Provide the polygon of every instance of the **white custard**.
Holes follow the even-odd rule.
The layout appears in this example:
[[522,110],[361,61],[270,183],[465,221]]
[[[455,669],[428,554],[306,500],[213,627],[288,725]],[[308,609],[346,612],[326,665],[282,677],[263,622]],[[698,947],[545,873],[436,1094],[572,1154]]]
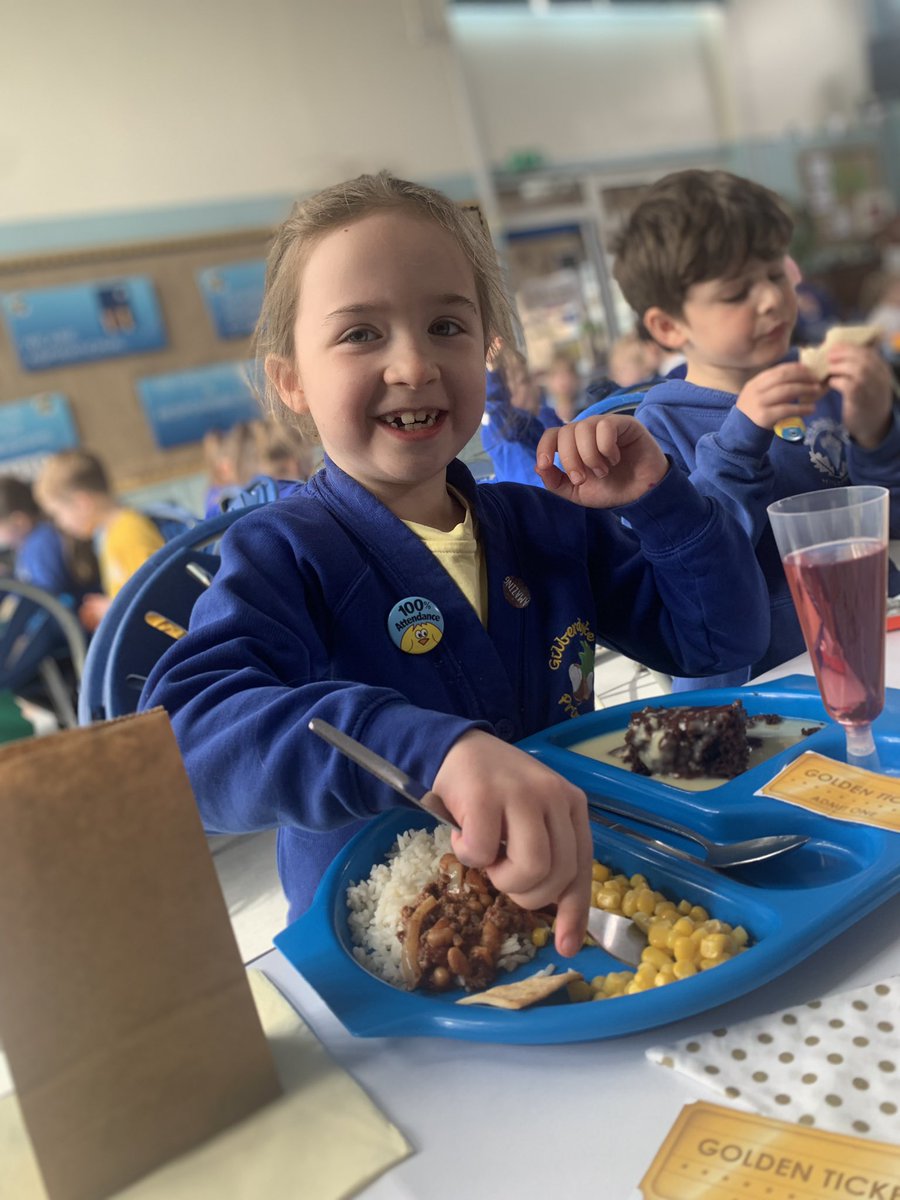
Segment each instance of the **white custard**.
[[[821,727],[821,721],[785,718],[778,725],[769,725],[762,723],[752,726],[748,731],[748,736],[751,741],[748,770],[804,740],[803,730],[817,729]],[[621,752],[624,747],[624,728],[619,728],[566,747],[571,751],[632,773],[621,761]],[[730,781],[719,777],[703,776],[687,779],[671,775],[652,775],[653,779],[684,790],[695,791],[706,791],[721,786]]]

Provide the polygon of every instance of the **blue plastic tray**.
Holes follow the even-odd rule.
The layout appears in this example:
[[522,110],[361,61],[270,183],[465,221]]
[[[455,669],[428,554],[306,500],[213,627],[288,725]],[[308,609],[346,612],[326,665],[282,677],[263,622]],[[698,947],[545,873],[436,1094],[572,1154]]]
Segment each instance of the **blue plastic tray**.
[[[687,792],[571,752],[570,745],[627,724],[631,712],[646,705],[644,700],[589,714],[528,738],[521,746],[588,791],[620,797],[661,812],[719,841],[797,830],[811,835],[809,844],[780,858],[725,874],[681,862],[611,831],[596,831],[596,855],[627,874],[641,871],[664,894],[702,904],[716,917],[748,928],[752,946],[730,962],[677,983],[632,996],[582,1004],[559,1002],[517,1012],[453,1004],[462,992],[433,995],[400,991],[369,973],[352,956],[345,901],[346,887],[367,876],[373,864],[384,859],[401,831],[433,825],[428,816],[404,808],[377,818],[344,849],[323,878],[311,910],[275,938],[276,945],[354,1036],[436,1036],[521,1044],[561,1043],[611,1038],[666,1024],[714,1007],[752,990],[797,964],[900,889],[900,834],[827,818],[752,793],[804,749],[844,759],[844,732],[827,719],[813,679],[794,675],[770,685],[666,696],[649,702],[655,705],[726,704],[739,697],[750,713],[772,712],[826,724],[808,738],[741,776],[705,793]],[[578,969],[588,978],[622,967],[599,949],[585,949],[574,960],[563,960],[550,946],[502,981],[523,977],[552,961]],[[874,731],[884,768],[900,768],[900,692],[892,689]]]

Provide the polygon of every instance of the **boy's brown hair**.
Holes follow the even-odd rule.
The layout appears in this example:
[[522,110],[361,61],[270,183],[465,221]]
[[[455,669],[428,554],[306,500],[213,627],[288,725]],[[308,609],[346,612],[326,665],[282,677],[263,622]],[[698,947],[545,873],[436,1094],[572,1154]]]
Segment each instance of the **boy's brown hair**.
[[49,497],[58,498],[77,491],[88,492],[107,497],[112,495],[112,489],[104,466],[97,456],[82,450],[74,449],[60,452],[49,457],[42,467],[35,486],[35,493],[39,502]]
[[722,171],[691,169],[669,174],[652,185],[641,197],[613,246],[615,257],[613,273],[630,305],[641,319],[650,307],[658,306],[671,316],[680,317],[688,290],[693,284],[736,275],[751,258],[769,262],[786,254],[793,230],[793,219],[779,195],[756,182]]

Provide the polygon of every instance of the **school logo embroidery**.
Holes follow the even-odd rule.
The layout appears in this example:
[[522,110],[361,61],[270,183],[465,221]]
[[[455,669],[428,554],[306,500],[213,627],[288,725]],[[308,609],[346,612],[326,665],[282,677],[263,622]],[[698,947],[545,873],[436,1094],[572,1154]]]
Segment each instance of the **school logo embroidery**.
[[395,604],[389,614],[387,624],[388,631],[393,642],[402,652],[415,655],[424,654],[434,649],[442,639],[444,626],[444,619],[438,607],[428,599],[411,595]]
[[803,442],[808,447],[810,460],[815,469],[835,483],[842,483],[848,480],[847,459],[848,435],[841,425],[830,418],[820,418],[808,423]]
[[595,635],[589,623],[579,618],[565,629],[551,644],[548,665],[551,671],[565,670],[570,689],[562,694],[558,702],[564,709],[567,715],[574,718],[581,715],[581,705],[593,697]]

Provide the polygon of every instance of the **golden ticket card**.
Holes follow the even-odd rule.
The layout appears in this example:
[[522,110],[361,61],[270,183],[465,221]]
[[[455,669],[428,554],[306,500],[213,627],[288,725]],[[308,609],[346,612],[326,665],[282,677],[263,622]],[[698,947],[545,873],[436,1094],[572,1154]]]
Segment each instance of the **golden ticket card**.
[[866,1197],[870,1200],[900,1200],[900,1147],[813,1129],[700,1101],[684,1107],[639,1186],[644,1200],[783,1200],[835,1200]]
[[785,801],[829,817],[871,825],[893,831],[900,831],[900,779],[855,767],[807,750],[758,790],[756,794]]

